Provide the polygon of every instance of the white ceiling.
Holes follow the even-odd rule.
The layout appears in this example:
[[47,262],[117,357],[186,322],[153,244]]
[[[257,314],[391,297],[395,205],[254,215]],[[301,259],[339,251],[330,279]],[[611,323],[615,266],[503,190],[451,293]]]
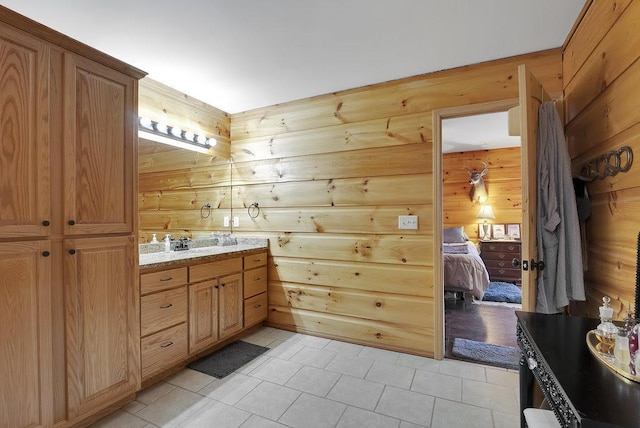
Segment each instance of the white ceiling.
[[508,135],[508,115],[506,111],[505,112],[493,113],[447,119],[442,121],[442,149],[443,153],[461,152],[477,150],[490,150],[500,148],[519,147],[521,143],[520,136],[514,137]]
[[463,65],[561,46],[586,0],[229,0],[0,0],[1,4],[148,72],[150,77],[229,113],[234,113],[279,103]]

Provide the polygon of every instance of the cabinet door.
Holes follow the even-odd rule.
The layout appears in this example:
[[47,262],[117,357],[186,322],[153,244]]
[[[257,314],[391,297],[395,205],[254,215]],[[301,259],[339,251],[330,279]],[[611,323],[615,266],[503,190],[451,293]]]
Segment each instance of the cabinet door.
[[140,384],[140,350],[139,299],[134,262],[134,236],[100,238],[70,239],[65,241],[65,268],[64,272],[66,317],[68,410],[70,420],[95,411],[134,393]]
[[215,343],[218,339],[218,279],[207,281],[189,286],[189,353],[195,353]]
[[219,331],[220,339],[227,337],[243,328],[243,299],[242,274],[239,273],[223,277],[219,279]]
[[49,160],[50,146],[48,116],[49,112],[48,83],[50,49],[43,43],[0,23],[0,237],[25,236],[47,236],[51,217],[50,199]]
[[51,266],[50,245],[48,241],[31,241],[14,243],[0,243],[0,380],[0,427],[51,426],[53,422],[52,407],[52,366],[51,309],[50,280]]
[[64,102],[65,114],[64,137],[64,190],[65,234],[133,233],[136,148],[137,114],[135,107],[137,82],[132,78],[121,74],[111,69],[86,59],[66,54],[64,72]]

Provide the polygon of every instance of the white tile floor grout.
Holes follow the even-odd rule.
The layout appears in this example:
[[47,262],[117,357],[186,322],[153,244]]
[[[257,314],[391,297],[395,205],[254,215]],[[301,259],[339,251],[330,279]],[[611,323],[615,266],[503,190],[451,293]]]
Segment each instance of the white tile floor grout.
[[447,428],[466,427],[519,428],[518,372],[510,370],[452,360],[437,360],[264,327],[242,340],[270,348],[268,352],[223,379],[217,379],[193,370],[187,369],[140,392],[133,403],[95,423],[92,427],[142,428],[163,427],[218,427],[222,428],[319,427],[383,427],[406,428],[418,427]]

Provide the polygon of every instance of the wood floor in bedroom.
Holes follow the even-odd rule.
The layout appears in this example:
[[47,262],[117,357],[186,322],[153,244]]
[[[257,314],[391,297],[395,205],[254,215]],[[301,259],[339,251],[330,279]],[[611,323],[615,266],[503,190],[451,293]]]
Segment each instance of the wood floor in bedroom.
[[466,296],[464,300],[445,300],[445,357],[452,358],[451,351],[454,337],[463,338],[488,343],[517,347],[516,336],[516,318],[514,309],[506,307],[473,304],[470,297]]

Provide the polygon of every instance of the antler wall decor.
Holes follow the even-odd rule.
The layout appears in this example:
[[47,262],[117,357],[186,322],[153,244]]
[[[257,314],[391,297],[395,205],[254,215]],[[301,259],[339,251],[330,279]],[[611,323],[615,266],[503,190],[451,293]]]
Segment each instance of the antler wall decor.
[[488,199],[488,195],[486,187],[484,181],[483,176],[488,173],[488,162],[481,162],[484,164],[484,168],[480,171],[475,170],[471,170],[465,167],[465,168],[469,174],[470,178],[469,182],[472,186],[470,192],[470,197],[472,202],[478,204],[484,204]]

